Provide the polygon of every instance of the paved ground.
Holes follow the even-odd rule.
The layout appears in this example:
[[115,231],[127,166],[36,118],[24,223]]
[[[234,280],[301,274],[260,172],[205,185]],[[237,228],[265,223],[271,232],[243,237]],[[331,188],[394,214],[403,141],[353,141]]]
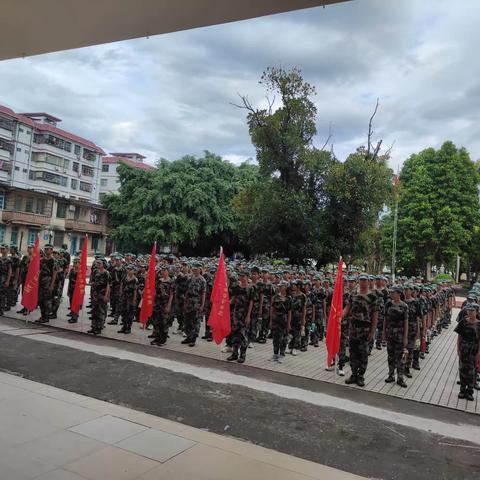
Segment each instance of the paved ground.
[[[221,446],[223,441],[235,437],[266,448],[370,478],[415,480],[427,478],[477,480],[480,469],[480,416],[465,412],[314,380],[250,366],[232,365],[212,359],[165,349],[146,348],[142,345],[47,328],[24,328],[24,323],[0,318],[0,369],[55,387],[109,402],[101,413],[115,416],[126,407],[141,411],[192,427],[199,428],[222,436],[214,446]],[[211,456],[201,456],[189,466],[204,466],[212,461]],[[258,472],[261,478],[278,478],[267,473]],[[67,415],[59,409],[59,421]],[[75,424],[90,421],[86,418],[78,420]],[[157,427],[168,434],[176,432]],[[225,475],[210,478],[231,478]]]
[[319,479],[354,480],[360,477],[271,450],[197,429],[178,423],[143,413],[7,374],[0,372],[0,479],[5,480],[111,480],[169,480],[173,478],[180,480],[246,479],[307,480]]
[[[387,373],[387,365],[386,350],[380,351],[374,350],[369,360],[369,365],[366,377],[366,390],[391,396],[403,398],[480,414],[480,394],[475,390],[473,402],[457,399],[459,388],[456,382],[458,378],[458,363],[456,351],[456,336],[452,326],[435,339],[430,349],[430,353],[422,363],[421,372],[412,371],[414,379],[407,379],[408,389],[403,389],[395,384],[385,384],[384,380]],[[255,344],[253,349],[248,350],[246,364],[257,368],[332,383],[344,385],[344,379],[333,372],[326,372],[326,349],[323,343],[317,348],[310,347],[308,352],[300,353],[297,357],[287,356],[285,363],[280,365],[271,361],[272,347],[270,342],[265,345]],[[221,348],[212,343],[200,340],[194,348],[181,344],[183,337],[172,333],[167,345],[159,348],[176,351],[224,362],[229,354],[221,353]],[[138,324],[134,324],[131,335],[117,334],[118,326],[106,326],[103,336],[144,345],[147,348],[157,348],[149,345],[148,332],[141,330]],[[50,321],[51,326],[82,332],[91,328],[86,312],[82,313],[79,324],[70,325],[65,320],[67,311],[65,302],[60,308],[59,319]],[[11,311],[6,315],[25,321],[26,318]],[[38,313],[33,313],[28,320],[32,321],[38,317]],[[348,365],[345,374],[351,374]],[[350,387],[344,386],[349,389],[359,389],[355,386]],[[454,309],[454,319],[459,309]]]

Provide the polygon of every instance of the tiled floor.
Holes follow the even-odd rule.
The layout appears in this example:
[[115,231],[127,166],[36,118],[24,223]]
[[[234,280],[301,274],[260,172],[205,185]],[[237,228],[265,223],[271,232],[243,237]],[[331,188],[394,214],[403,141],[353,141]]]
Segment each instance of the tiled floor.
[[[0,480],[7,480],[171,480],[233,480],[240,479],[311,480],[315,479],[352,480],[362,478],[335,469],[243,442],[203,431],[154,416],[6,374],[0,372]],[[71,422],[54,418],[58,410],[71,412]],[[39,418],[40,410],[45,414]]]
[[[407,379],[408,388],[404,389],[394,384],[388,384],[384,382],[387,372],[386,350],[379,351],[374,349],[370,357],[366,378],[366,389],[374,392],[476,413],[480,413],[480,395],[475,391],[475,401],[471,402],[457,399],[458,389],[456,382],[458,378],[458,362],[456,352],[456,336],[452,326],[435,339],[426,358],[421,365],[421,372],[413,371],[413,379]],[[323,343],[317,348],[309,347],[308,352],[300,353],[296,358],[289,355],[283,365],[271,361],[272,347],[270,342],[265,345],[255,344],[253,349],[248,349],[246,364],[255,367],[318,380],[344,385],[345,378],[339,376],[334,372],[325,372],[326,360],[326,349]],[[171,333],[167,344],[162,347],[151,347],[147,335],[152,332],[142,330],[138,324],[134,324],[131,335],[117,334],[119,327],[107,325],[102,335],[109,337],[145,345],[145,348],[160,348],[184,352],[190,354],[225,361],[229,354],[221,353],[221,347],[200,339],[194,348],[181,344],[183,336]],[[70,330],[86,332],[90,327],[87,314],[83,311],[78,324],[69,324],[65,321],[66,305],[62,304],[58,319],[51,321],[49,325]],[[30,318],[10,312],[8,316],[22,320],[25,328],[17,330],[8,330],[10,334],[27,335],[32,334],[33,321],[39,314],[31,314]],[[454,309],[454,318],[459,310]],[[346,374],[350,373],[347,365]]]

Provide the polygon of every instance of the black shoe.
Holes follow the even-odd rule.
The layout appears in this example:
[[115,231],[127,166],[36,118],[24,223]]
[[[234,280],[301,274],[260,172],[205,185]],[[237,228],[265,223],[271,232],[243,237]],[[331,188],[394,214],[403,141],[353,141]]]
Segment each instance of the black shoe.
[[15,313],[20,314],[25,314],[26,311],[27,313],[27,309],[25,308],[23,308]]
[[190,347],[194,347],[196,343],[196,341],[194,340],[192,340],[188,342],[188,346]]
[[404,373],[407,378],[413,378],[410,372],[409,368],[405,368],[405,372]]
[[163,344],[159,342],[161,341],[159,339],[155,339],[151,341],[150,344],[151,345],[155,345],[159,346]]
[[353,384],[357,383],[357,376],[352,374],[349,378],[345,380],[346,385]]
[[68,320],[68,323],[73,324],[79,322],[77,321],[79,320],[75,319],[72,318]]
[[257,341],[257,343],[261,344],[265,344],[266,343],[266,339],[264,338],[259,338]]
[[9,305],[7,308],[6,307],[4,311],[7,312],[11,310],[11,308]]
[[273,339],[273,334],[271,333],[269,333],[267,337],[269,339]]
[[237,361],[238,363],[243,364],[245,361],[245,356],[240,356]]
[[106,323],[109,325],[117,325],[118,323],[118,321],[117,320],[113,320]]
[[395,382],[395,377],[393,375],[389,375],[385,380],[385,383],[391,383]]
[[207,342],[212,342],[213,340],[213,338],[212,337],[208,337],[207,340]]
[[307,352],[308,350],[306,346],[302,347],[300,349],[301,352]]
[[382,350],[382,346],[379,344],[377,344],[376,347],[377,350]]
[[460,391],[458,395],[458,398],[461,399],[465,399],[467,395],[466,394],[464,391]]
[[234,361],[239,359],[238,355],[234,353],[231,354],[233,355],[230,355],[227,359],[227,361]]
[[131,334],[131,329],[129,328],[125,328],[123,332],[125,334]]
[[206,340],[209,338],[207,335],[203,335],[201,338],[201,339]]
[[149,334],[147,338],[155,338],[155,334],[151,334],[150,336]]
[[362,387],[366,386],[365,385],[365,382],[363,377],[362,376],[358,376],[357,379],[357,386]]
[[414,364],[413,363],[412,368],[416,370],[420,370],[421,369],[419,364]]
[[96,335],[101,334],[102,330],[101,329],[97,329],[93,331],[93,334]]
[[57,319],[57,315],[55,314],[53,314],[48,318],[53,319]]
[[96,333],[94,332],[96,331],[92,328],[93,329],[88,330],[87,333],[92,334]]
[[125,329],[126,330],[123,326],[119,331],[116,332],[119,333],[125,333]]
[[181,343],[182,344],[188,344],[190,343],[190,339],[189,338],[185,338]]
[[318,348],[319,347],[319,343],[317,342],[316,342],[312,345],[316,348]]
[[474,397],[472,393],[468,392],[466,395],[466,397],[465,397],[467,401],[474,401]]
[[404,378],[398,378],[396,383],[398,383],[396,384],[403,388],[407,388],[408,385],[407,385],[403,379]]

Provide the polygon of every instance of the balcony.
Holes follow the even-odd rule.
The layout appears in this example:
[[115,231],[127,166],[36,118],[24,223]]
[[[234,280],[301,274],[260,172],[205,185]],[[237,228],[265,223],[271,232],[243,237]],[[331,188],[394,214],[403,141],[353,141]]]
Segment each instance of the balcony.
[[1,123],[0,125],[0,138],[4,138],[8,140],[12,140],[13,138],[13,131],[10,130],[2,127]]
[[12,154],[14,149],[13,144],[1,138],[0,139],[0,157],[2,160],[6,160],[4,159],[10,160]]
[[1,216],[2,222],[11,222],[15,224],[42,226],[49,225],[51,217],[50,216],[25,212],[11,211],[3,210]]
[[99,223],[94,223],[75,220],[67,219],[65,221],[65,229],[80,232],[95,234],[106,234],[107,229],[106,226]]
[[0,159],[0,172],[6,172],[9,174],[11,173],[12,169],[12,163],[10,162],[4,161]]

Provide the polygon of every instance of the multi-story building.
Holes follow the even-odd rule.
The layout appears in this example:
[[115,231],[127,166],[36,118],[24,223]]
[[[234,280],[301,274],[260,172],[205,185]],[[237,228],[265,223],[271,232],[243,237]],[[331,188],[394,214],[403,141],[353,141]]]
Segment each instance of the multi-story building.
[[120,185],[119,175],[117,171],[118,164],[125,164],[133,168],[136,168],[148,171],[154,170],[154,167],[148,164],[144,163],[146,157],[137,153],[112,153],[111,156],[104,156],[102,159],[102,168],[100,176],[100,197],[106,194],[117,193]]
[[47,113],[26,113],[20,114],[0,105],[0,242],[16,243],[22,250],[39,232],[42,244],[50,242],[58,246],[66,244],[72,254],[77,252],[86,232],[90,237],[90,247],[92,251],[103,252],[105,247],[106,225],[105,210],[99,205],[101,159],[105,152],[94,143],[61,129],[57,125],[61,120]]

